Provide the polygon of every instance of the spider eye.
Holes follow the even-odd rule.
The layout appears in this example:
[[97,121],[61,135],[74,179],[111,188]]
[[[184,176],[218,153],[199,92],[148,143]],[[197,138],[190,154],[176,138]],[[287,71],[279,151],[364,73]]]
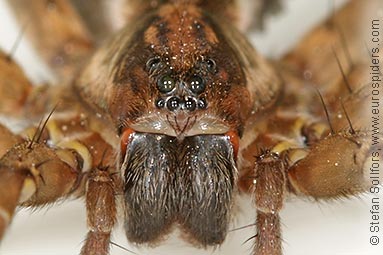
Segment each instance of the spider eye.
[[164,75],[158,80],[157,85],[158,88],[161,93],[167,93],[172,91],[175,87],[175,82],[173,78],[168,75]]
[[171,97],[167,102],[167,107],[170,111],[174,111],[178,109],[180,107],[180,103],[181,103],[179,98],[177,97]]
[[146,69],[150,72],[152,72],[159,64],[160,63],[160,59],[157,57],[152,57],[154,58],[150,58],[146,63]]
[[206,86],[205,85],[204,81],[200,76],[196,75],[194,75],[190,80],[190,88],[192,92],[198,94],[202,93],[205,89]]
[[217,70],[216,63],[213,59],[208,59],[206,63],[207,63],[207,67],[209,72],[214,73],[216,73]]
[[161,98],[159,99],[157,99],[155,103],[157,107],[158,108],[163,108],[165,105],[165,100]]
[[200,98],[198,101],[198,106],[200,109],[204,109],[207,108],[207,102],[205,98]]
[[196,107],[196,104],[195,99],[191,98],[187,98],[184,103],[184,109],[191,111],[194,111]]

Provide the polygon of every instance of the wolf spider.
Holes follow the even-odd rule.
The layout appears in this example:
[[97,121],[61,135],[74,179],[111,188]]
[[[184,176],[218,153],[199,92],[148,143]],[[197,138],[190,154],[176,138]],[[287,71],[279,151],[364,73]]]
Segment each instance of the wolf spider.
[[[368,110],[369,102],[368,64],[370,60],[364,44],[364,15],[377,9],[380,1],[353,1],[306,37],[293,51],[276,63],[259,56],[241,32],[249,25],[248,17],[240,16],[233,0],[217,1],[182,0],[154,1],[122,1],[109,22],[100,20],[102,1],[95,1],[93,10],[84,1],[37,0],[27,6],[27,0],[15,0],[9,2],[28,25],[26,31],[31,37],[42,56],[60,80],[61,86],[32,86],[10,55],[0,53],[0,114],[28,121],[29,127],[15,135],[6,126],[0,125],[0,239],[9,224],[17,207],[37,207],[70,197],[85,197],[89,231],[81,251],[82,255],[109,254],[111,232],[116,222],[118,207],[122,205],[125,233],[129,241],[138,244],[158,244],[176,225],[187,241],[199,247],[217,246],[225,240],[234,204],[234,195],[239,192],[249,194],[257,211],[255,224],[257,229],[250,241],[254,242],[252,255],[282,255],[281,223],[279,215],[288,194],[322,200],[329,200],[357,195],[369,189],[366,168],[372,161]],[[98,48],[100,42],[121,27],[123,28]]]

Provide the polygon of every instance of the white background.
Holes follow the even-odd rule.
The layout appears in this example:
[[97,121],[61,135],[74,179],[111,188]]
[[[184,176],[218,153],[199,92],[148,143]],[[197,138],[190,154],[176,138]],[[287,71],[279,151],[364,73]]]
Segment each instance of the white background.
[[[358,198],[341,201],[315,203],[294,198],[287,201],[284,209],[281,214],[283,224],[284,254],[289,255],[383,255],[383,214],[380,215],[382,220],[380,237],[382,242],[380,246],[374,247],[369,244],[369,229],[371,196],[365,195]],[[83,200],[69,201],[33,212],[26,210],[19,211],[0,246],[0,255],[71,255],[78,254],[87,230]],[[296,43],[305,32],[326,15],[330,13],[331,1],[325,0],[288,0],[284,13],[271,19],[266,28],[267,33],[253,35],[252,40],[264,54],[275,57],[286,51],[290,46]],[[228,233],[227,242],[214,251],[196,250],[186,243],[174,237],[170,238],[166,243],[155,249],[130,247],[135,252],[142,255],[201,254],[230,254],[246,255],[251,253],[251,242],[241,244],[254,233],[253,227]],[[32,79],[36,82],[47,80],[49,76],[41,62],[36,59],[36,55],[24,39],[16,52],[15,57],[22,65]],[[5,5],[4,0],[0,0],[0,46],[5,52],[10,50],[20,30],[15,24]],[[248,197],[240,199],[239,207],[233,226],[237,227],[254,223],[255,211],[251,206]],[[122,231],[119,227],[113,234],[113,241],[125,247],[129,247]],[[116,247],[112,247],[111,254],[115,255],[124,254],[130,254]],[[341,5],[343,1],[337,0],[337,5]]]

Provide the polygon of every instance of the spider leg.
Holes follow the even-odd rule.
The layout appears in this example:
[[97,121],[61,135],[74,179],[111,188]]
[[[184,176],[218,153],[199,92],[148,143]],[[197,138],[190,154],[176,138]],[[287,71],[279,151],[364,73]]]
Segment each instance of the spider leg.
[[23,139],[19,136],[13,134],[9,129],[4,126],[0,124],[0,157],[1,157],[15,144],[17,144],[23,141]]
[[87,215],[89,231],[85,242],[81,251],[81,255],[104,255],[109,254],[110,238],[111,232],[116,221],[116,203],[115,199],[116,187],[116,178],[113,176],[108,167],[99,167],[92,170],[88,179],[86,194],[86,199]]
[[0,50],[0,113],[7,114],[15,116],[20,115],[29,95],[33,88],[32,84],[28,80],[19,66],[15,63],[11,57],[5,54]]
[[[371,182],[367,178],[369,174],[369,168],[374,161],[381,161],[383,157],[381,153],[383,137],[380,133],[376,133],[376,129],[381,130],[383,126],[379,121],[374,124],[374,117],[371,113],[371,89],[368,75],[369,71],[367,66],[359,66],[350,71],[346,78],[353,86],[353,91],[346,93],[339,93],[344,97],[335,99],[327,96],[324,106],[328,120],[326,124],[324,115],[320,113],[319,105],[313,111],[317,117],[321,116],[322,122],[313,118],[304,120],[305,124],[301,125],[296,133],[300,133],[304,138],[298,145],[290,149],[289,156],[291,160],[288,172],[289,187],[293,193],[307,195],[317,199],[321,198],[325,199],[356,195],[367,190],[371,186]],[[311,95],[312,100],[318,100],[318,96]],[[378,174],[376,178],[382,179],[383,176]],[[382,101],[382,95],[375,97]],[[296,156],[297,150],[302,155]],[[338,83],[338,88],[343,84]],[[302,147],[302,142],[307,145]]]
[[[81,172],[76,164],[76,159],[74,154],[68,151],[66,152],[62,151],[60,155],[52,149],[43,144],[30,141],[25,141],[15,145],[4,154],[0,160],[0,195],[0,238],[2,237],[6,228],[9,224],[18,205],[35,206],[53,202],[59,198],[65,196],[73,191]],[[66,162],[72,161],[73,166]],[[7,140],[19,139],[16,137]]]
[[81,66],[92,50],[92,40],[87,30],[80,17],[69,1],[65,0],[55,0],[51,1],[41,0],[32,1],[22,0],[13,0],[7,2],[13,9],[18,19],[22,25],[26,24],[26,32],[31,38],[35,46],[49,66],[64,80],[70,80],[73,76],[73,72],[77,70]]
[[114,26],[112,19],[116,16],[112,14],[113,7],[112,6],[117,4],[118,5],[117,1],[93,0],[91,5],[88,0],[76,0],[71,2],[78,12],[79,14],[86,24],[96,43],[99,44],[102,42],[112,34],[117,31],[118,27]]
[[[114,150],[97,132],[102,131],[97,129],[100,125],[94,123],[85,116],[84,111],[78,104],[70,93],[64,93],[66,87],[32,86],[16,63],[8,56],[0,52],[0,89],[1,93],[0,108],[0,113],[6,116],[31,119],[42,116],[49,109],[55,106],[54,118],[48,118],[46,123],[38,127],[30,126],[18,135],[14,134],[7,128],[0,124],[0,194],[0,241],[12,218],[17,206],[26,206],[35,207],[54,202],[70,195],[80,196],[86,193],[86,201],[88,212],[88,221],[90,230],[81,254],[108,254],[110,233],[115,221],[115,204],[114,199],[117,176],[112,173],[109,167],[104,167],[100,164],[114,164]],[[102,154],[102,162],[98,161]]]
[[[372,0],[367,3],[359,1],[351,1],[333,15],[326,21],[318,26],[305,36],[297,46],[281,60],[285,68],[293,72],[304,81],[311,84],[320,89],[326,102],[330,105],[334,102],[339,102],[339,97],[343,97],[352,91],[356,90],[355,86],[358,86],[358,70],[363,66],[369,66],[371,61],[366,51],[366,47],[372,47],[368,33],[371,26],[371,17],[378,16],[378,11],[383,7],[383,3],[378,0]],[[343,77],[347,76],[348,81]]]
[[[374,160],[377,161],[383,160],[381,156],[372,154],[371,146],[367,139],[371,138],[366,133],[358,132],[356,134],[340,133],[326,137],[313,146],[307,156],[298,162],[288,170],[289,181],[293,192],[310,196],[316,198],[336,198],[346,196],[356,195],[367,190],[372,183],[367,180],[368,170]],[[377,175],[376,177],[382,180],[382,176]]]
[[[80,118],[70,118],[65,120],[50,119],[44,129],[28,129],[19,136],[13,135],[4,127],[0,126],[2,131],[12,135],[6,137],[4,144],[2,139],[0,148],[4,151],[5,145],[17,141],[22,141],[6,151],[0,160],[0,207],[0,237],[4,234],[5,229],[9,224],[18,205],[35,207],[50,203],[69,196],[82,196],[85,192],[85,186],[87,186],[87,203],[90,231],[87,243],[97,243],[104,230],[112,227],[114,222],[113,205],[103,198],[110,197],[110,201],[114,201],[115,189],[108,189],[110,183],[105,181],[109,176],[110,171],[99,169],[101,154],[102,156],[102,164],[114,164],[114,150],[98,133],[80,131],[88,128]],[[104,208],[108,208],[106,217],[99,211],[101,204]],[[109,225],[103,225],[108,218],[113,219]],[[66,126],[65,133],[60,131],[59,126]],[[109,239],[104,239],[103,245],[109,245]],[[22,137],[29,136],[30,132],[34,133],[32,139]],[[90,251],[82,254],[94,254],[94,249]]]
[[[369,68],[366,64],[369,60],[364,45],[363,28],[368,27],[353,18],[372,6],[368,4],[364,5],[357,1],[352,1],[331,19],[328,24],[323,24],[305,38],[302,43],[285,58],[280,70],[286,84],[283,98],[270,114],[259,116],[256,123],[247,127],[241,140],[240,163],[241,175],[239,181],[239,186],[254,197],[257,212],[255,244],[253,254],[281,254],[281,239],[280,221],[278,213],[288,192],[309,196],[316,199],[327,199],[345,197],[359,194],[365,191],[371,186],[366,177],[368,168],[374,160],[382,160],[382,155],[372,155],[373,148],[370,129],[371,116],[368,112],[370,100]],[[320,97],[312,85],[316,86],[324,100],[324,106],[320,102]],[[327,117],[323,108],[329,113]],[[381,180],[383,176],[375,176]],[[370,1],[375,4],[379,1]]]
[[[282,208],[284,200],[288,192],[312,197],[316,199],[327,199],[345,197],[359,194],[365,191],[371,186],[366,177],[371,162],[383,160],[382,155],[371,155],[372,146],[369,141],[370,137],[367,132],[357,131],[344,131],[329,135],[329,130],[324,123],[311,123],[308,128],[310,143],[307,147],[301,146],[300,142],[290,139],[294,130],[304,130],[305,128],[297,124],[305,125],[301,118],[290,116],[284,120],[280,115],[270,126],[271,131],[274,124],[280,128],[283,122],[287,131],[285,135],[274,136],[269,134],[261,134],[241,152],[242,156],[242,174],[239,180],[240,187],[246,192],[252,194],[257,211],[255,243],[253,254],[260,255],[273,255],[282,254],[282,242],[279,212]],[[373,178],[383,179],[377,170]],[[260,147],[270,149],[256,149]]]
[[255,176],[254,180],[253,191],[254,199],[257,210],[257,218],[256,220],[257,232],[255,240],[254,254],[261,255],[278,255],[282,254],[281,236],[281,232],[279,212],[282,208],[286,185],[285,162],[282,158],[270,151],[266,151],[257,157],[254,172]]
[[[51,110],[60,102],[60,109],[69,109],[69,105],[74,105],[74,97],[68,93],[62,93],[70,90],[63,86],[56,86],[53,88],[47,84],[35,86],[30,82],[20,67],[11,56],[6,54],[0,50],[0,115],[10,117],[14,119],[20,119],[35,120],[41,118],[46,112]],[[64,102],[70,102],[67,104]]]
[[[367,5],[357,1],[351,1],[335,15],[308,35],[284,60],[291,69],[296,71],[305,83],[316,86],[319,90],[324,99],[324,106],[329,114],[328,119],[328,124],[332,130],[310,128],[303,130],[308,147],[305,151],[306,155],[288,170],[288,178],[293,192],[307,195],[317,198],[335,198],[343,196],[355,195],[368,189],[367,177],[369,169],[374,160],[382,160],[382,153],[377,153],[381,148],[382,134],[376,134],[376,141],[372,140],[374,125],[372,111],[372,92],[370,68],[371,58],[366,51],[367,28],[371,27],[371,17],[383,6],[381,1],[372,0]],[[310,111],[317,116],[321,116],[319,107]],[[382,95],[375,95],[375,101],[382,101]],[[302,103],[307,109],[311,108],[309,101]],[[376,128],[383,129],[382,123],[376,123]],[[313,94],[307,97],[315,100]],[[354,19],[356,15],[360,19]],[[376,177],[381,179],[382,175]],[[317,124],[312,123],[312,127]]]

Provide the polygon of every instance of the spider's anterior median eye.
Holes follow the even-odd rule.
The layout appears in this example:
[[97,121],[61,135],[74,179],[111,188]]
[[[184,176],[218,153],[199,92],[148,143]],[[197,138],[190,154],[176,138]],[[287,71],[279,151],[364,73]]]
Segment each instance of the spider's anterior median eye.
[[172,91],[175,87],[175,82],[173,78],[168,75],[164,75],[158,80],[157,85],[158,88],[161,93],[167,93]]
[[196,104],[195,99],[191,98],[187,98],[184,103],[184,109],[191,111],[194,111],[196,107]]
[[202,93],[205,89],[205,85],[204,81],[200,76],[196,75],[195,75],[193,76],[192,76],[189,82],[190,84],[190,88],[192,92],[198,94]]
[[167,102],[167,108],[171,111],[177,110],[180,106],[180,102],[181,103],[179,98],[177,97],[171,97]]

